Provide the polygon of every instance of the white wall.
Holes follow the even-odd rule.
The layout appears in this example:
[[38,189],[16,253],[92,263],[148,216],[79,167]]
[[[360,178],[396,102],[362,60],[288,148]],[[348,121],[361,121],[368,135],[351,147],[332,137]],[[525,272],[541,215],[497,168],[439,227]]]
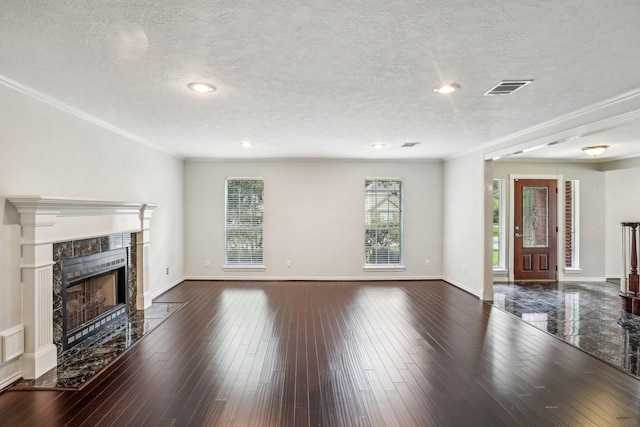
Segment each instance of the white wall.
[[[224,279],[239,278],[264,279],[403,279],[441,277],[442,176],[440,163],[426,162],[292,161],[219,162],[207,161],[187,161],[185,169],[185,268],[187,277]],[[265,192],[264,235],[266,272],[224,271],[224,211],[225,181],[227,177],[264,177]],[[364,272],[364,182],[367,177],[401,177],[404,183],[404,237],[405,271]],[[210,267],[204,267],[204,260],[210,260]],[[286,267],[287,260],[291,260],[291,268]],[[424,265],[427,258],[431,266]]]
[[447,281],[483,299],[491,299],[490,285],[486,291],[484,287],[485,277],[485,228],[484,171],[485,165],[481,155],[476,153],[455,158],[445,162],[443,172],[443,209],[445,213],[443,231],[443,276]]
[[[160,207],[154,211],[152,222],[151,262],[154,267],[150,274],[151,292],[155,294],[183,278],[183,161],[132,141],[6,87],[0,85],[0,197],[3,205],[0,211],[0,332],[21,324],[20,229],[16,210],[5,198],[12,195],[42,195],[138,202],[147,201],[159,203]],[[0,386],[20,372],[19,362],[15,359],[0,366]],[[164,274],[168,266],[170,275]]]
[[617,278],[622,276],[621,222],[632,221],[640,222],[640,194],[638,190],[640,181],[640,168],[636,167],[629,169],[614,170],[605,172],[605,194],[604,203],[606,207],[606,219],[605,223],[606,237],[606,277]]

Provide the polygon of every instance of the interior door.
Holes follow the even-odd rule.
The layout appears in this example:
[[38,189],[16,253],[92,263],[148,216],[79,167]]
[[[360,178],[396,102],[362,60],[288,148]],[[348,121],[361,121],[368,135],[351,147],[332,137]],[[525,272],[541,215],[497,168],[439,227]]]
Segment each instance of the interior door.
[[557,180],[529,179],[516,179],[514,187],[514,228],[513,232],[514,252],[514,280],[521,281],[557,281]]

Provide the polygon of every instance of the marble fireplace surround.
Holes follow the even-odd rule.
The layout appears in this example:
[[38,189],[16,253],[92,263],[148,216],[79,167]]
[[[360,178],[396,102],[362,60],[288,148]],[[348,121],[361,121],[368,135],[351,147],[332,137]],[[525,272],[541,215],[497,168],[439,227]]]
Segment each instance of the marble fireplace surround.
[[150,203],[139,203],[41,196],[12,196],[7,198],[17,209],[20,217],[22,265],[22,304],[24,335],[24,345],[20,356],[23,379],[36,379],[57,365],[57,348],[53,339],[53,289],[54,243],[84,239],[120,233],[136,233],[137,295],[137,309],[148,308],[152,302],[149,284],[150,258],[150,221],[153,210],[159,205]]

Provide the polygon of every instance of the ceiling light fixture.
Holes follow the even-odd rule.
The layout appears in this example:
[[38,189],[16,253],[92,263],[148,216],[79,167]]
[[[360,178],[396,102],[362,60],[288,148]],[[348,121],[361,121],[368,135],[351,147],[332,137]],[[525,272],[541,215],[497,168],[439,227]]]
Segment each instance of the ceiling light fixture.
[[434,89],[434,92],[438,94],[446,94],[451,93],[458,90],[460,87],[458,84],[454,83],[447,83],[449,84],[444,84]]
[[192,82],[187,85],[189,89],[199,93],[210,93],[216,90],[216,88],[212,85],[208,83],[200,82]]
[[372,145],[372,148],[378,150],[380,150],[386,147],[386,146],[387,145],[379,143],[381,144],[376,144]]
[[248,141],[243,141],[245,142],[241,142],[241,146],[245,148],[251,148],[253,145],[254,144]]
[[607,149],[610,147],[607,145],[600,145],[598,146],[594,146],[584,147],[580,149],[586,154],[590,156],[597,156],[601,154]]

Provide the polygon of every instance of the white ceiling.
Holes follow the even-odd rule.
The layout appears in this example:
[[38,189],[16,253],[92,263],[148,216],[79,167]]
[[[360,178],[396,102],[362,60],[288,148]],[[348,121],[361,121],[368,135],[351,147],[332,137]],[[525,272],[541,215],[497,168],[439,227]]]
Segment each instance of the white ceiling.
[[[530,1],[524,0],[375,0],[346,2],[342,0],[236,0],[232,1],[178,0],[135,1],[3,0],[0,4],[0,83],[13,87],[184,158],[298,158],[443,159],[497,141],[509,141],[509,136],[640,87],[640,4],[635,0]],[[532,156],[574,158],[585,156],[577,150],[587,138],[612,144],[607,156],[626,157],[640,153],[640,126],[627,124],[589,137],[561,144],[527,153]],[[510,96],[488,97],[482,95],[501,80],[534,79],[533,83]],[[186,85],[193,81],[209,81],[218,89],[207,96],[188,91]],[[431,90],[441,82],[458,82],[462,89],[450,95],[436,95]],[[405,142],[421,142],[415,148],[400,148]],[[239,146],[244,140],[255,143],[250,150]],[[383,151],[370,148],[375,143],[387,144]]]

